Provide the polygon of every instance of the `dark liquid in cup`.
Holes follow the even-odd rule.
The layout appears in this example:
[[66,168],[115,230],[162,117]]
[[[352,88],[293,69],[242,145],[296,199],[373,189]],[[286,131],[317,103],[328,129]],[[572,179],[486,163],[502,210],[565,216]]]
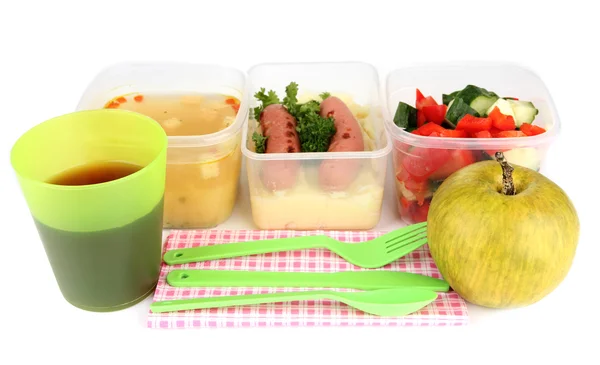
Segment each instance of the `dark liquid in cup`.
[[[158,280],[161,260],[163,201],[161,200],[151,211],[134,221],[123,226],[105,230],[89,232],[74,232],[55,229],[35,220],[38,231],[61,291],[66,300],[76,307],[93,311],[111,311],[126,308],[142,300],[152,292]],[[48,181],[65,185],[78,185],[105,182],[126,176],[139,170],[140,166],[117,162],[91,164],[63,172]]]

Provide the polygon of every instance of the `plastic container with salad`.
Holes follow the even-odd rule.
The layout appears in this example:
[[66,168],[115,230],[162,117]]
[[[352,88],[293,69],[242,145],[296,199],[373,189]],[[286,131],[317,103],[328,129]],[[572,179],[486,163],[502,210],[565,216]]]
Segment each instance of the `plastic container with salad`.
[[391,143],[384,127],[379,97],[378,74],[373,66],[362,63],[301,63],[297,64],[260,64],[249,70],[249,95],[250,115],[244,131],[242,149],[246,162],[251,207],[254,222],[259,229],[371,229],[378,223],[381,213],[388,154],[391,150]]
[[241,167],[241,145],[242,126],[247,118],[246,81],[244,73],[235,69],[213,65],[179,63],[149,64],[120,64],[112,66],[99,73],[88,87],[81,99],[77,110],[106,108],[130,110],[151,117],[163,127],[168,137],[167,163],[163,227],[168,228],[188,229],[213,227],[228,219],[234,207],[238,193],[239,178]]
[[541,79],[534,73],[517,65],[493,63],[432,64],[402,68],[390,73],[387,78],[385,119],[387,129],[393,141],[393,159],[398,210],[401,217],[408,224],[426,221],[430,202],[440,184],[450,175],[461,168],[478,161],[493,159],[496,152],[502,151],[508,162],[541,171],[547,150],[559,132],[560,122],[550,94]]

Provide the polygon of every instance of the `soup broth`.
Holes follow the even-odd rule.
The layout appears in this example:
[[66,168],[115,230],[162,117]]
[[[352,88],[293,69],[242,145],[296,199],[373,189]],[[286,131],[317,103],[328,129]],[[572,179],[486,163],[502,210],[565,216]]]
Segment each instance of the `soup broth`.
[[168,136],[187,136],[211,134],[222,130],[234,122],[239,106],[239,100],[235,98],[218,94],[133,94],[133,95],[117,97],[106,104],[106,108],[118,108],[137,112],[148,116],[160,123]]
[[[164,213],[164,228],[204,228],[213,227],[226,220],[232,212],[237,195],[238,183],[241,164],[241,135],[237,134],[229,140],[214,146],[182,147],[170,145],[167,153],[168,157]],[[161,125],[169,137],[208,135],[221,131],[234,123],[240,106],[240,101],[234,97],[218,94],[132,94],[118,97],[106,103],[105,108],[117,108],[137,112],[151,117]]]

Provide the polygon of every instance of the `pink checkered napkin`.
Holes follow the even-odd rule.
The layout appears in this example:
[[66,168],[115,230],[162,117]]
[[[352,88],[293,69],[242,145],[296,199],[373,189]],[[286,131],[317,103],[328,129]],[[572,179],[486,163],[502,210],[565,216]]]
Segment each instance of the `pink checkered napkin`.
[[[364,313],[337,301],[325,300],[299,301],[291,302],[161,313],[148,313],[147,325],[151,328],[249,327],[298,326],[438,326],[464,325],[468,323],[467,307],[463,299],[453,292],[439,294],[437,299],[421,310],[404,317],[381,317]],[[219,296],[270,293],[282,291],[315,290],[320,288],[257,288],[233,287],[211,288],[206,287],[190,288],[171,287],[166,281],[167,274],[174,269],[192,269],[260,271],[320,272],[355,271],[366,270],[348,263],[327,249],[300,250],[170,266],[163,263],[153,301]],[[325,234],[340,241],[359,242],[372,239],[386,232],[309,231],[209,230],[174,231],[169,235],[164,250],[252,240],[288,237],[299,235]],[[405,271],[441,278],[440,274],[425,245],[402,258],[378,270]],[[354,289],[321,288],[325,289],[350,291]]]

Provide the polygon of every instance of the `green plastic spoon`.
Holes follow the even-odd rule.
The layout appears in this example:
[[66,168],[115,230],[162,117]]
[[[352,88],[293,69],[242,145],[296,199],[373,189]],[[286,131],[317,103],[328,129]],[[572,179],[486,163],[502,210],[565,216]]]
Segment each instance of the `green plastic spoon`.
[[338,301],[367,313],[380,316],[404,316],[417,311],[435,300],[439,294],[431,290],[408,288],[398,288],[394,289],[386,289],[358,292],[341,292],[324,290],[291,292],[268,294],[259,294],[186,299],[153,302],[150,306],[150,310],[156,313],[198,309],[215,308],[245,305],[294,301],[327,299]]

